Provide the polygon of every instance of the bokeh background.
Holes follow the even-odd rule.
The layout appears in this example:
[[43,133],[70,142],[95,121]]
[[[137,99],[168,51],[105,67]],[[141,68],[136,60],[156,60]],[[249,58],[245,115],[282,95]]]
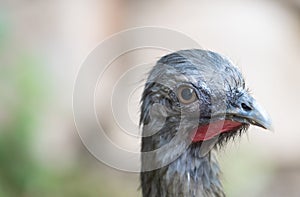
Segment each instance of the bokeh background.
[[[108,1],[84,0],[73,1],[69,0],[43,0],[0,0],[0,197],[75,196],[140,196],[138,174],[119,171],[98,162],[83,146],[75,128],[72,111],[72,92],[77,73],[83,60],[98,43],[112,34],[131,27],[148,26],[166,27],[183,33],[195,40],[204,48],[221,53],[231,58],[241,69],[252,92],[273,118],[275,132],[270,132],[254,127],[238,141],[229,145],[219,156],[224,174],[224,186],[228,196],[247,196],[251,197],[266,196],[300,196],[300,131],[299,127],[300,95],[300,2],[296,0],[264,0],[188,1],[167,0],[157,1],[139,1],[117,0]],[[106,117],[103,122],[108,130],[114,127],[111,119]]]

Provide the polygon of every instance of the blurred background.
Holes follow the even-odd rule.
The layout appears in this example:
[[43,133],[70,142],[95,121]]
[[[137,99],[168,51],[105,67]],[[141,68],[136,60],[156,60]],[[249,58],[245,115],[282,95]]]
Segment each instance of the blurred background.
[[[183,33],[195,40],[204,48],[221,53],[229,57],[240,67],[253,94],[273,118],[275,133],[252,127],[249,132],[238,141],[229,145],[224,152],[219,153],[224,176],[224,186],[228,196],[247,196],[251,197],[266,196],[300,196],[300,130],[298,124],[299,119],[300,81],[300,0],[260,0],[192,1],[163,0],[158,2],[118,0],[107,1],[85,0],[40,1],[36,0],[0,0],[0,197],[73,196],[140,196],[138,174],[119,171],[100,163],[84,147],[76,131],[72,111],[72,92],[77,73],[82,62],[93,48],[108,36],[127,28],[143,26],[157,26],[169,28]],[[110,117],[104,120],[106,128],[113,128]]]

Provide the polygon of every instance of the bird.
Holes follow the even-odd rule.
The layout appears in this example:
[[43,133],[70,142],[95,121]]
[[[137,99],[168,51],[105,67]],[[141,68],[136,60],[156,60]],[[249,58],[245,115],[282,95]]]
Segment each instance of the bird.
[[217,157],[218,152],[225,144],[246,132],[251,124],[268,130],[272,129],[272,122],[270,116],[254,98],[245,84],[245,80],[238,67],[234,65],[230,59],[213,51],[201,49],[186,49],[170,53],[160,58],[149,72],[141,98],[140,115],[140,125],[142,129],[141,152],[141,169],[140,176],[141,188],[143,197],[221,197],[226,196],[221,181],[221,172]]

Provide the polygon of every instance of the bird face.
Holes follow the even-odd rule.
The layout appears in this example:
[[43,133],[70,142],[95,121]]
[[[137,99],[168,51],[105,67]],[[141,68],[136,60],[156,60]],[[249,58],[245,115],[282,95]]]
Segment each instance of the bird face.
[[[203,50],[182,50],[168,55],[161,58],[151,72],[148,78],[142,98],[141,117],[141,122],[144,126],[149,124],[155,127],[151,122],[160,119],[164,119],[164,124],[161,128],[168,128],[171,137],[177,133],[170,132],[175,130],[178,132],[182,128],[190,134],[188,135],[193,143],[215,140],[220,144],[235,136],[246,130],[251,125],[255,125],[267,129],[271,129],[271,120],[265,111],[249,93],[245,87],[245,82],[239,70],[226,58],[216,53]],[[151,108],[154,104],[158,104],[160,108],[151,114]]]
[[201,88],[185,85],[177,87],[177,105],[181,106],[181,108],[194,108],[199,106],[198,117],[199,115],[199,124],[195,131],[192,141],[196,142],[209,140],[215,137],[220,137],[221,140],[224,137],[232,137],[240,131],[246,130],[251,124],[267,129],[271,129],[271,123],[267,114],[257,102],[244,87],[235,87],[235,91],[232,88],[224,89],[224,95],[219,93],[219,97],[212,98],[208,98],[207,102],[203,102],[203,95],[208,95],[201,92]]

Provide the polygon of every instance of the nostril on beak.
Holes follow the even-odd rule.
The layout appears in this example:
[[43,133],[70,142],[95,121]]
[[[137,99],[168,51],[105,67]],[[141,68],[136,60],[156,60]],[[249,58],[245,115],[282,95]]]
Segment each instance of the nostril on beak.
[[250,106],[244,103],[242,103],[241,106],[243,109],[243,110],[247,111],[251,111],[252,109]]

